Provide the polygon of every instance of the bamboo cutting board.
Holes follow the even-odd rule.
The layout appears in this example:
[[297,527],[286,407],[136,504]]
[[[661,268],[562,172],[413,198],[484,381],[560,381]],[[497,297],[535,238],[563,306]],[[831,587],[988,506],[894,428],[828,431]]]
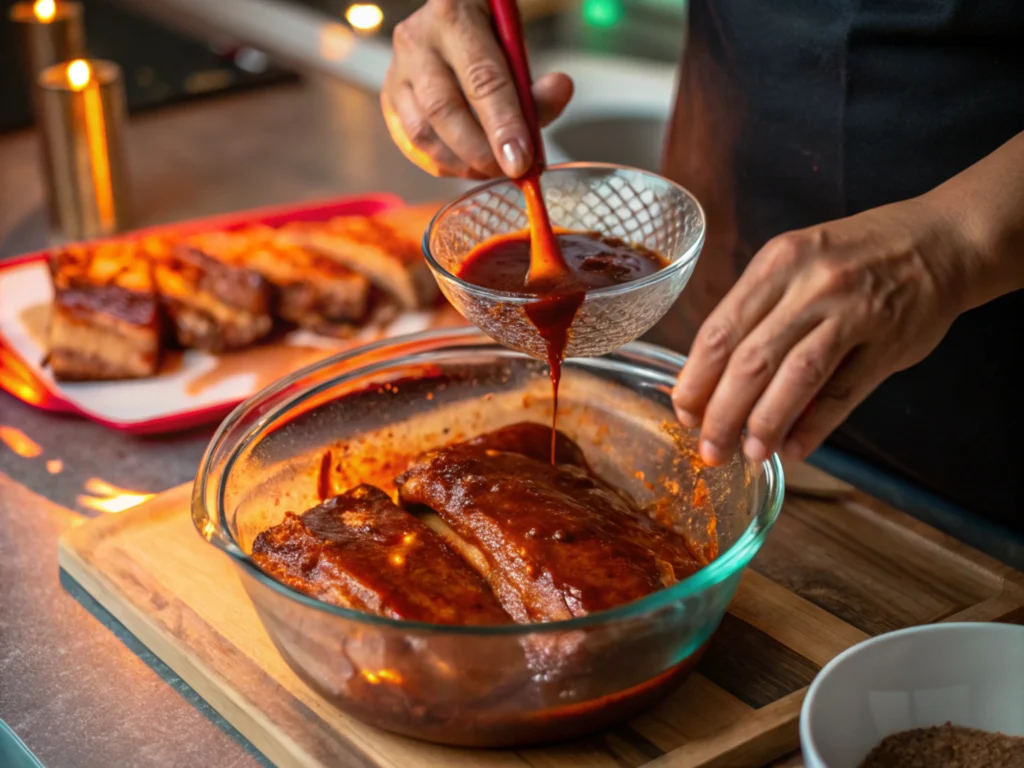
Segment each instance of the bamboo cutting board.
[[802,470],[807,494],[791,494],[766,544],[743,579],[733,603],[697,671],[679,691],[649,713],[588,739],[552,747],[511,751],[457,750],[397,737],[362,724],[332,708],[292,673],[266,635],[236,576],[232,562],[194,533],[189,512],[189,486],[173,489],[132,510],[90,521],[68,531],[60,541],[60,565],[278,766],[416,768],[682,768],[763,765],[798,748],[798,712],[807,686],[820,668],[841,651],[870,636],[920,623],[965,620],[1024,621],[1024,579],[1021,574],[914,520],[813,471]]

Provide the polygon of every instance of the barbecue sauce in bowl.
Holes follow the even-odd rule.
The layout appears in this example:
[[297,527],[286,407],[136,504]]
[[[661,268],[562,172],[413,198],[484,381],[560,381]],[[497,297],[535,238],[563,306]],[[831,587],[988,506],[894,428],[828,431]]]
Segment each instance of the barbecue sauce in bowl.
[[565,269],[539,271],[536,267],[538,259],[537,240],[527,231],[493,237],[477,246],[461,265],[458,276],[467,282],[493,290],[536,296],[536,300],[526,304],[525,313],[545,342],[553,389],[552,462],[554,457],[561,364],[568,341],[569,330],[578,310],[589,291],[629,283],[650,275],[667,266],[669,262],[660,254],[648,248],[594,232],[559,231],[551,240],[541,239],[541,253],[550,258],[556,251]]

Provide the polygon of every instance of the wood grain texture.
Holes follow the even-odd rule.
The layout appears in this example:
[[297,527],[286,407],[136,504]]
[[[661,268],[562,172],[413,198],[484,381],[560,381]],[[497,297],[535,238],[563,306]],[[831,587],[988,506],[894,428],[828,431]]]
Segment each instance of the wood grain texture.
[[1016,620],[1024,617],[1024,580],[1019,573],[855,492],[829,498],[788,500],[775,530],[743,580],[732,607],[698,671],[665,702],[637,718],[589,738],[552,747],[511,751],[467,751],[421,743],[375,730],[334,709],[299,680],[275,650],[238,581],[233,564],[195,534],[188,511],[189,487],[180,487],[128,512],[91,521],[68,531],[61,540],[60,565],[279,766],[302,766],[504,768],[511,765],[539,768],[673,768],[760,765],[782,758],[794,766],[799,711],[807,686],[819,668],[844,649],[881,631],[937,619]]

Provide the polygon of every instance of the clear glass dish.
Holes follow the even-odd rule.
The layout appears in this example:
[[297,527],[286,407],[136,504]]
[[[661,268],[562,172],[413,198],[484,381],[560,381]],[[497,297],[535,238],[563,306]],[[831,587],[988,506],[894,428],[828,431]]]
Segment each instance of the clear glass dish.
[[679,427],[672,414],[670,391],[683,357],[639,342],[602,357],[566,360],[558,426],[581,445],[594,469],[644,504],[653,504],[702,546],[717,538],[720,556],[692,577],[636,602],[581,618],[544,624],[482,627],[443,626],[393,620],[323,604],[270,579],[248,557],[255,536],[290,510],[300,512],[318,502],[318,473],[325,453],[330,450],[334,491],[367,481],[393,492],[393,479],[419,451],[524,419],[550,423],[551,394],[546,365],[496,344],[474,329],[459,329],[393,339],[340,355],[295,373],[242,404],[221,424],[202,461],[193,494],[193,519],[199,533],[234,559],[243,585],[274,643],[297,674],[337,707],[372,725],[430,741],[477,747],[513,746],[570,738],[636,714],[674,689],[690,670],[721,619],[742,574],[780,511],[783,494],[782,464],[775,458],[755,466],[738,454],[723,468],[702,468],[692,448],[695,436]]
[[[572,230],[594,231],[655,250],[670,262],[664,269],[634,282],[588,291],[570,327],[565,357],[598,356],[615,350],[643,335],[665,315],[690,279],[705,239],[705,215],[699,203],[686,189],[651,172],[612,164],[571,163],[547,167],[540,180],[552,226]],[[494,290],[469,283],[456,276],[463,262],[478,244],[494,236],[527,229],[528,220],[522,193],[513,180],[501,179],[482,184],[439,210],[424,236],[423,248],[428,265],[446,298],[468,321],[505,346],[546,360],[546,344],[524,310],[536,297]]]

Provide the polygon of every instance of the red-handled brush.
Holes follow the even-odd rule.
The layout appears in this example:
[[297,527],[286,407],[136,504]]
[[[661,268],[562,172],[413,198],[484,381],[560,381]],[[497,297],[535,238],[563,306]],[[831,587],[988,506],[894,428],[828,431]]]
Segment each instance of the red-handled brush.
[[526,281],[527,286],[557,281],[567,273],[568,269],[551,227],[540,186],[539,179],[545,165],[543,145],[537,112],[531,89],[532,82],[521,21],[516,0],[489,0],[499,41],[504,50],[517,92],[532,144],[533,159],[530,167],[518,181],[523,191],[530,224],[531,238],[531,262]]

